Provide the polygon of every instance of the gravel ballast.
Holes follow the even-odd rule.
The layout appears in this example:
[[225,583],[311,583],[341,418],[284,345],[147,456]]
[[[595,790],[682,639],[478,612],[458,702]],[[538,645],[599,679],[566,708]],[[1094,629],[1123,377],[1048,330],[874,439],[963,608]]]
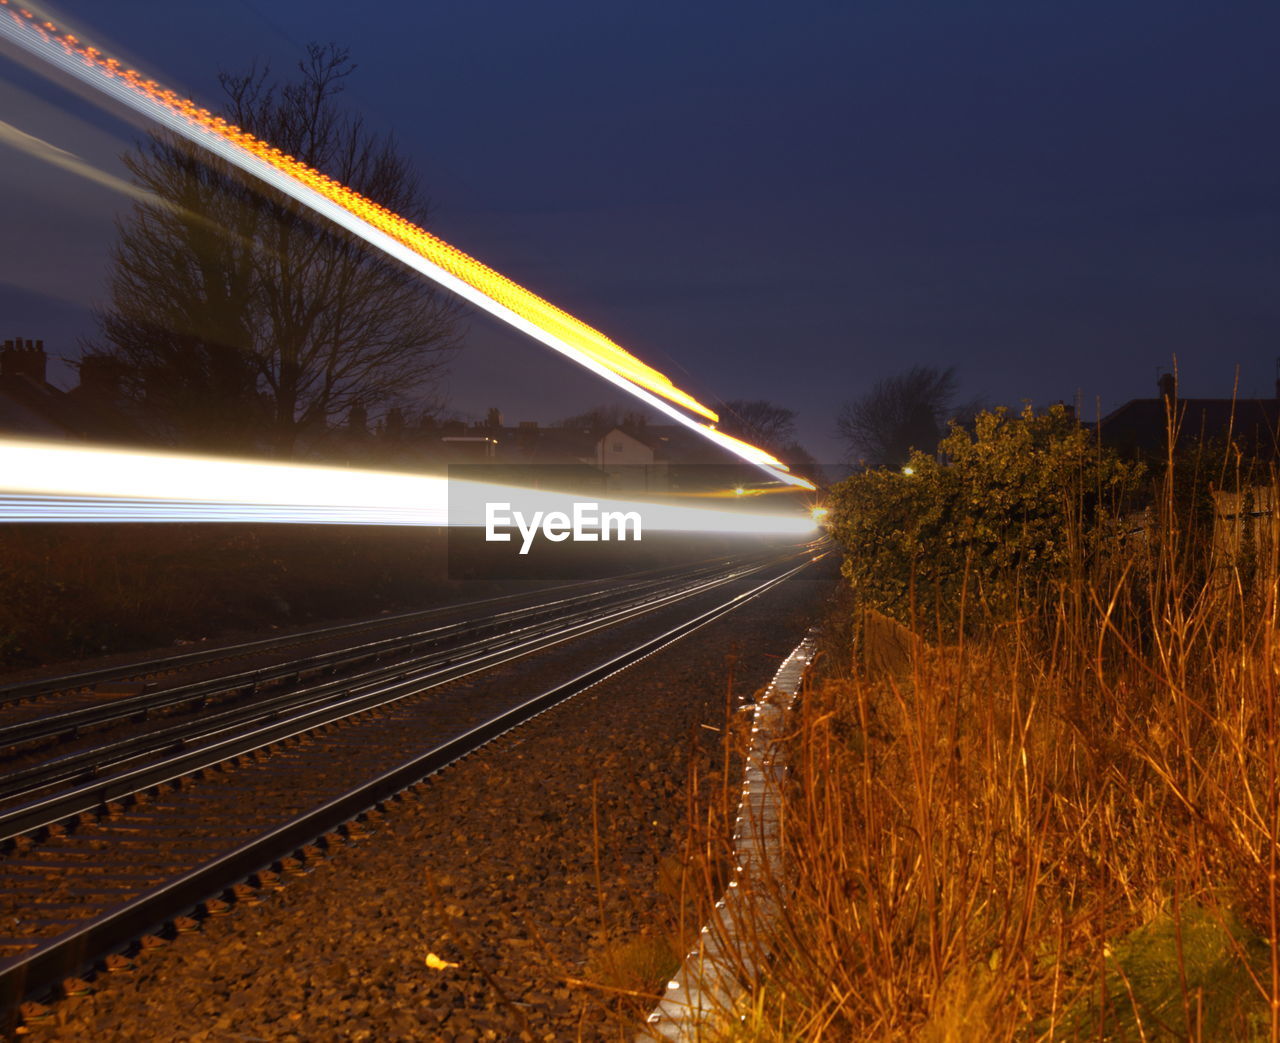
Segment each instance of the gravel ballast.
[[[672,929],[679,903],[671,898],[672,863],[685,846],[691,805],[686,782],[695,767],[705,795],[720,793],[727,688],[738,701],[762,686],[825,606],[835,570],[824,563],[501,739],[388,806],[368,839],[338,850],[316,870],[255,905],[238,904],[227,917],[206,919],[201,930],[136,956],[134,970],[97,976],[92,993],[56,1002],[50,1019],[30,1025],[31,1038],[70,1040],[498,1040],[630,1039],[662,988],[665,950],[678,957],[684,940]],[[687,911],[685,929],[697,931],[698,910]]]

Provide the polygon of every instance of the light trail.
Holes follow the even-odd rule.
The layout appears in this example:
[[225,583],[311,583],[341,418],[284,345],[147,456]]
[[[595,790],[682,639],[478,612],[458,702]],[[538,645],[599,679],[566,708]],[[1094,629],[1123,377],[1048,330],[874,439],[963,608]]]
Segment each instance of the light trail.
[[42,139],[29,134],[0,119],[0,142],[59,168],[154,207],[176,209],[172,204],[147,190],[101,170],[77,156]]
[[145,499],[131,499],[123,497],[26,496],[0,493],[0,522],[49,523],[207,523],[211,522],[283,524],[426,525],[421,512],[399,512],[374,506],[342,507]]
[[717,415],[660,373],[593,328],[435,236],[145,76],[11,0],[0,0],[0,34],[15,44],[251,174],[472,303],[588,369],[785,484],[813,490],[812,482],[789,474],[787,466],[766,451],[725,434],[683,412],[677,405],[713,422]]
[[[0,522],[224,522],[442,526],[483,526],[483,503],[502,501],[528,516],[538,511],[572,511],[572,502],[591,501],[608,511],[639,511],[646,531],[807,536],[816,532],[812,519],[801,513],[752,512],[608,498],[470,481],[450,481],[440,476],[253,461],[0,439]],[[458,502],[450,504],[451,487]]]

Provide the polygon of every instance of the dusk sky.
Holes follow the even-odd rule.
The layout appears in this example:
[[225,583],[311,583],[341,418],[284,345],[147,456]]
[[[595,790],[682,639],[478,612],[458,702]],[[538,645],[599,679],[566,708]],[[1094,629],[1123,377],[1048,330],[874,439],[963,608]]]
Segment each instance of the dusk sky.
[[[220,103],[217,75],[264,59],[287,75],[308,41],[341,43],[359,65],[345,100],[414,159],[436,207],[432,231],[603,330],[705,401],[765,398],[799,412],[802,440],[820,460],[839,456],[834,423],[840,405],[913,364],[956,367],[963,397],[997,403],[1082,401],[1086,417],[1155,392],[1156,371],[1177,357],[1184,396],[1229,396],[1237,364],[1242,396],[1272,396],[1280,347],[1280,4],[1266,2],[818,2],[428,2],[363,5],[315,0],[238,0],[202,5],[135,0],[68,0],[48,8],[91,41],[213,109]],[[0,336],[42,337],[53,352],[74,357],[78,338],[93,333],[88,307],[104,298],[105,258],[127,197],[14,147],[1,137]],[[551,420],[617,397],[537,344],[478,316],[450,380],[451,408],[476,417],[495,404],[509,420]],[[142,130],[39,75],[8,49],[0,52],[0,120],[123,178],[117,156]]]

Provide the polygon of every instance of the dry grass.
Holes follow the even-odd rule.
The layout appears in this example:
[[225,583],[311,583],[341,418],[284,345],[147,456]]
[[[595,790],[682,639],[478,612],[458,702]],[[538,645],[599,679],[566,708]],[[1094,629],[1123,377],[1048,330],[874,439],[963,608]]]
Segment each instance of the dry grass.
[[680,967],[681,954],[677,952],[669,935],[660,933],[628,935],[614,940],[592,955],[585,966],[583,976],[589,988],[609,994],[638,997],[640,1002],[629,1005],[634,1015],[643,1016],[653,1007],[660,992],[654,985],[667,979]]
[[1059,1040],[1280,1039],[1280,892],[1277,888],[1280,730],[1275,697],[1280,648],[1274,561],[1250,564],[1251,575],[1205,560],[1211,542],[1180,516],[1169,491],[1147,531],[1105,558],[1081,564],[1069,581],[1025,599],[1023,617],[946,647],[895,632],[880,616],[863,621],[858,668],[829,678],[806,694],[792,744],[793,775],[785,825],[785,909],[769,979],[749,997],[736,1038],[759,1040]]

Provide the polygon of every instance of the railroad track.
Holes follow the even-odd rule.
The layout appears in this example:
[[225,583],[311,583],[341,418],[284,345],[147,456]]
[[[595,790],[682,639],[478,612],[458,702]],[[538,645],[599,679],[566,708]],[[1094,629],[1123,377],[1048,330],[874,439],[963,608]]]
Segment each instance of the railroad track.
[[[145,723],[146,714],[178,707],[193,711],[182,719],[67,753],[36,759],[0,774],[0,842],[111,803],[147,785],[155,785],[226,759],[416,693],[424,687],[457,679],[628,620],[759,571],[767,565],[752,563],[719,570],[700,569],[681,581],[634,583],[611,595],[595,593],[498,614],[478,623],[457,623],[278,667],[121,699],[108,706],[88,706],[0,729],[0,747],[17,747],[35,740],[77,735],[80,728]],[[217,695],[236,695],[235,704],[209,712],[206,703]],[[61,784],[63,788],[47,798],[14,807],[15,802]],[[287,680],[298,682],[281,693],[260,690]]]
[[[318,708],[395,676],[436,671],[497,654],[503,647],[526,648],[576,623],[650,604],[757,565],[758,561],[705,563],[677,578],[645,576],[608,589],[552,596],[530,606],[507,608],[489,601],[466,609],[487,608],[483,618],[463,618],[404,629],[404,621],[393,636],[349,642],[364,631],[348,628],[341,645],[279,662],[155,688],[130,680],[147,669],[126,668],[78,695],[42,704],[37,713],[30,702],[0,708],[0,807],[55,783],[96,776],[102,769],[157,750],[185,747],[213,731],[282,719],[308,704]],[[82,748],[53,758],[41,756],[41,747],[57,743],[64,749],[85,734],[123,729],[133,733],[118,742]],[[238,656],[215,652],[199,666],[234,662]],[[332,631],[320,631],[325,637],[332,644]]]
[[[540,603],[549,598],[567,598],[594,593],[607,595],[623,584],[657,582],[690,571],[689,565],[648,570],[602,581],[577,581],[523,593],[498,596],[472,601],[316,628],[254,640],[156,657],[144,661],[119,664],[50,677],[40,677],[0,684],[0,724],[39,715],[50,700],[66,703],[70,697],[83,696],[85,704],[106,689],[112,692],[134,685],[149,688],[178,684],[182,677],[225,668],[228,664],[283,656],[282,662],[300,660],[313,653],[317,646],[356,645],[362,635],[392,634],[458,619],[473,619],[483,613],[500,612]],[[717,557],[693,564],[692,569],[712,569],[750,560],[739,557]],[[31,703],[43,704],[37,708],[17,709]]]
[[[97,759],[87,751],[53,757],[42,797],[0,810],[0,831],[8,850],[0,859],[0,1011],[11,1028],[23,998],[47,995],[94,964],[123,948],[196,926],[201,916],[220,914],[236,901],[254,901],[290,873],[304,872],[333,847],[363,840],[382,803],[513,727],[728,612],[809,566],[813,548],[798,556],[702,571],[680,583],[649,581],[630,586],[606,606],[594,590],[558,602],[551,618],[539,608],[512,610],[507,620],[517,631],[416,648],[397,661],[364,662],[356,677],[299,686],[264,713],[221,713],[201,731],[193,720],[98,745]],[[32,786],[34,767],[10,791]]]

